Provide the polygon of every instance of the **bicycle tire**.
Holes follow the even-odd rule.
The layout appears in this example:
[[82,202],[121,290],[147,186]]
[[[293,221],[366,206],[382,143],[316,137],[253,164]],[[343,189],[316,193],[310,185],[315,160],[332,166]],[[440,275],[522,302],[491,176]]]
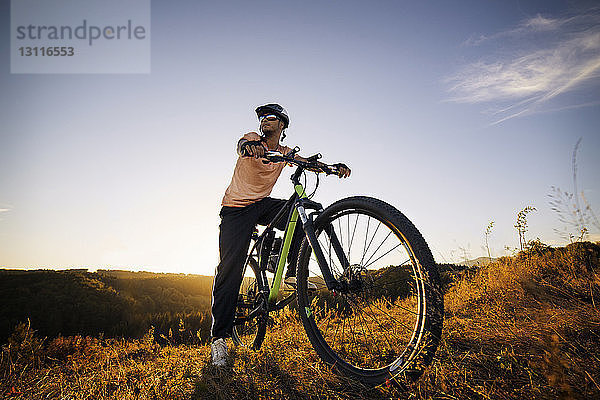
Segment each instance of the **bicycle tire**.
[[[243,274],[243,280],[238,295],[238,302],[236,308],[236,312],[232,334],[232,340],[235,345],[249,348],[256,351],[260,348],[265,337],[267,326],[267,318],[266,313],[261,313],[250,319],[246,319],[249,313],[257,307],[263,305],[266,307],[266,302],[264,285],[258,264],[253,257],[248,257]],[[250,266],[251,276],[247,275],[248,266]]]
[[[432,361],[441,336],[443,323],[443,299],[437,267],[428,245],[414,225],[396,208],[380,200],[368,197],[359,196],[341,199],[325,209],[314,221],[315,232],[336,279],[346,282],[346,289],[332,292],[327,289],[307,238],[302,243],[297,265],[298,288],[297,295],[301,319],[311,344],[322,360],[333,367],[337,373],[359,381],[368,386],[376,386],[386,383],[395,383],[402,387],[417,380]],[[346,269],[327,233],[328,228],[334,230],[348,261]],[[315,292],[307,289],[308,280],[319,286]],[[384,240],[379,235],[378,230],[389,231]],[[374,253],[370,245],[381,240]],[[391,246],[398,243],[384,254],[391,236]],[[408,261],[397,262],[407,257]],[[363,247],[353,247],[354,243]]]

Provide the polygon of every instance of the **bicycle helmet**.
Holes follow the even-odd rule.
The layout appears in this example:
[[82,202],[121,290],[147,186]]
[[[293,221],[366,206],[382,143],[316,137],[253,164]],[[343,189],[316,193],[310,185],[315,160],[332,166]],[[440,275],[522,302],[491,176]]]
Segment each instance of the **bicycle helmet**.
[[279,104],[272,103],[261,106],[257,107],[255,111],[258,117],[266,115],[271,114],[277,115],[284,123],[284,129],[289,126],[289,117],[287,111]]

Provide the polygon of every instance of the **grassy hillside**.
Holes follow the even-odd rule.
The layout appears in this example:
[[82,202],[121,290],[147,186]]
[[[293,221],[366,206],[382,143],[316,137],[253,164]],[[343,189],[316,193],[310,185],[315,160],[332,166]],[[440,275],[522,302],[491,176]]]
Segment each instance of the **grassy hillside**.
[[393,387],[370,390],[335,376],[318,358],[310,346],[295,312],[287,310],[276,316],[262,349],[257,353],[234,349],[234,373],[224,373],[208,366],[209,348],[205,345],[158,346],[151,331],[143,339],[131,340],[61,337],[43,342],[26,324],[20,326],[2,350],[0,365],[0,395],[18,399],[66,398],[121,399],[187,399],[328,398],[361,399],[408,398],[509,399],[600,398],[600,279],[600,244],[576,243],[560,249],[551,249],[537,243],[527,252],[511,258],[502,258],[479,270],[465,270],[445,295],[446,315],[444,334],[434,363],[422,379],[405,393],[396,392]]

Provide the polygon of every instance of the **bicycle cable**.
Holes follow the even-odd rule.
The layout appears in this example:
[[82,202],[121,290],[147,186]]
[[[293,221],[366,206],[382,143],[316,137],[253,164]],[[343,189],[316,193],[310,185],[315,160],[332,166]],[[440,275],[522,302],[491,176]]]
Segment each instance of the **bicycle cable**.
[[[319,174],[318,172],[314,172],[314,173],[316,177],[316,181],[314,190],[308,195],[307,196],[308,199],[312,199],[316,193],[317,190],[319,186],[320,181],[319,178]],[[306,190],[308,182],[308,180],[306,170],[303,170],[304,185],[303,186],[303,194],[306,195]]]
[[308,197],[310,200],[315,195],[317,190],[319,186],[320,181],[319,178],[319,174],[318,172],[314,172],[315,176],[316,176],[316,180],[315,187],[313,191]]

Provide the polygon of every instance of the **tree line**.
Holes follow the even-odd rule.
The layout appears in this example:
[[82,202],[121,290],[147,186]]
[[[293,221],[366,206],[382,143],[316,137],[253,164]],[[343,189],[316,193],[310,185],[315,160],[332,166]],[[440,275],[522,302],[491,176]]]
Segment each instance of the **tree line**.
[[[0,343],[5,343],[18,324],[29,320],[32,328],[41,336],[51,338],[59,336],[92,336],[141,338],[152,329],[156,342],[164,344],[189,344],[206,343],[210,337],[211,317],[210,313],[211,295],[213,277],[194,275],[104,270],[89,273],[86,269],[57,271],[53,270],[0,270]],[[455,273],[465,268],[454,264],[439,264],[444,289],[448,288],[455,279]],[[396,276],[407,272],[391,267],[380,272],[382,279],[397,282],[409,282],[409,277]],[[397,298],[406,296],[410,289],[405,285],[398,284],[395,293],[381,293],[382,296]]]
[[28,320],[41,337],[72,336],[76,335],[114,337],[141,338],[153,327],[155,338],[159,343],[203,343],[209,339],[211,319],[210,312],[212,277],[193,275],[101,270],[90,272],[86,270],[0,270],[0,342],[5,343],[17,324]]

